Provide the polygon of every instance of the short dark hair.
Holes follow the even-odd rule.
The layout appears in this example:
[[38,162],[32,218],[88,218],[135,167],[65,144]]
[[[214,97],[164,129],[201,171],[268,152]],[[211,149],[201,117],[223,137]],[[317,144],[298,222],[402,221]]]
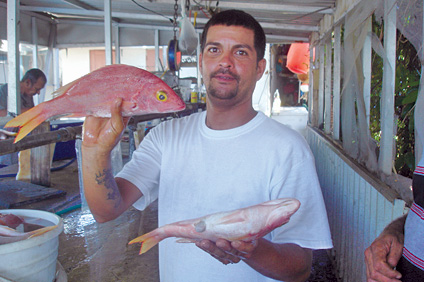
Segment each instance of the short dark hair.
[[23,81],[23,82],[29,79],[32,85],[36,83],[39,78],[41,78],[45,81],[43,82],[47,82],[46,76],[45,75],[40,69],[34,68],[29,70],[28,70],[23,77],[21,81]]
[[264,58],[266,40],[264,31],[258,21],[254,19],[251,15],[243,11],[239,10],[231,9],[233,10],[226,10],[214,15],[207,23],[204,28],[202,35],[201,42],[201,52],[203,53],[206,42],[207,33],[209,28],[216,25],[237,26],[241,26],[251,30],[254,32],[254,45],[257,55],[257,62]]

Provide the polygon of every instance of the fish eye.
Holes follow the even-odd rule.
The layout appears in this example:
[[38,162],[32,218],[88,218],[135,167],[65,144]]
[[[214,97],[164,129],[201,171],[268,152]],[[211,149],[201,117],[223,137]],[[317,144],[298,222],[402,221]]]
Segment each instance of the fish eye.
[[157,95],[156,96],[159,101],[163,101],[163,102],[167,100],[167,96],[166,92],[162,91],[158,91]]

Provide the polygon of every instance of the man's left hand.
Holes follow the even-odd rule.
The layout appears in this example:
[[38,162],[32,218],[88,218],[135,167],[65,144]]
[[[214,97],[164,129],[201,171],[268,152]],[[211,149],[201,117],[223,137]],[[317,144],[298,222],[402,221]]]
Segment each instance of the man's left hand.
[[242,241],[233,241],[231,242],[224,239],[218,239],[216,243],[206,239],[200,241],[196,243],[196,246],[208,253],[215,258],[224,264],[237,263],[242,259],[249,258],[255,249],[257,245],[257,241],[246,242]]

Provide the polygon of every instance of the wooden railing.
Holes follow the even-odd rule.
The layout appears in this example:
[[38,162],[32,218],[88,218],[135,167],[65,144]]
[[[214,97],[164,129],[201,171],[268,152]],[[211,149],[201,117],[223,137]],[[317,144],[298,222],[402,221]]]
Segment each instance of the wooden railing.
[[327,209],[334,247],[331,252],[336,263],[339,277],[343,281],[349,282],[354,281],[366,281],[366,270],[364,260],[364,251],[380,233],[388,223],[406,212],[405,202],[401,199],[397,193],[347,156],[336,146],[317,130],[308,127],[306,135],[307,140],[315,157],[316,166]]

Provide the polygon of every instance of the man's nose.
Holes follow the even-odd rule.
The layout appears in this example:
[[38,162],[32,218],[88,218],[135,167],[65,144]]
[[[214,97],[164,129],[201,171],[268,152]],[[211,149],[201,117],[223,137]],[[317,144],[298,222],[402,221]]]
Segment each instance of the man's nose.
[[231,54],[229,53],[223,53],[223,55],[222,55],[219,63],[221,67],[229,68],[233,66],[233,58]]

